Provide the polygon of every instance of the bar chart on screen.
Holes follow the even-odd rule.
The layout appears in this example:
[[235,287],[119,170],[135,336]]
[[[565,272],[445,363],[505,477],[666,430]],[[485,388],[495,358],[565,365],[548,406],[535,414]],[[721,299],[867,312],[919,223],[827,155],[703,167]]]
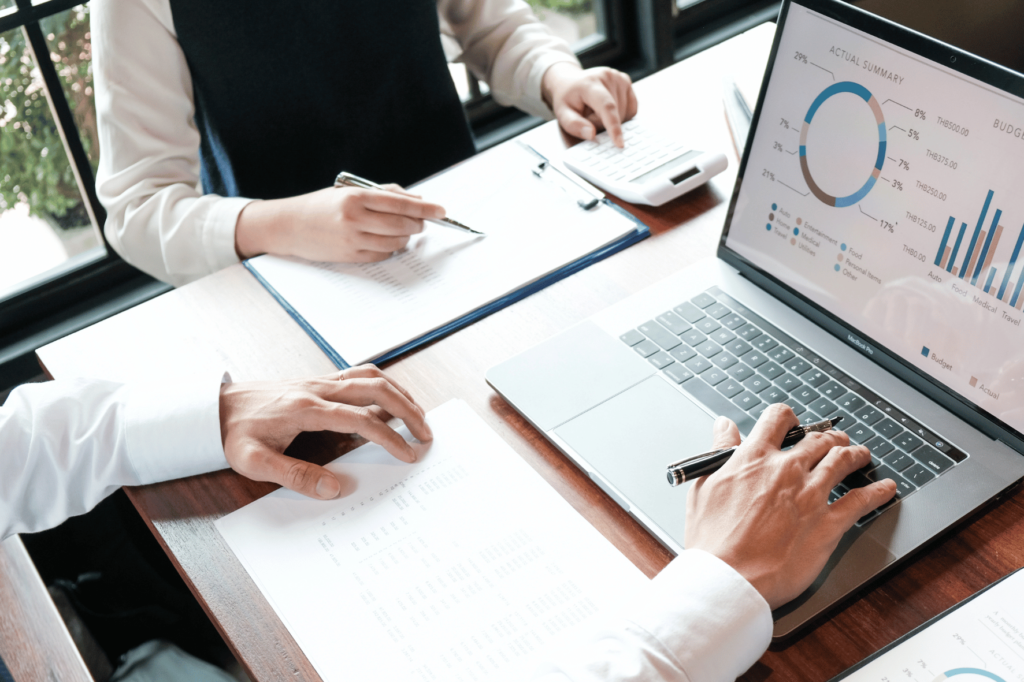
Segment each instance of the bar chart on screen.
[[[997,278],[999,268],[992,264],[998,251],[1004,231],[1002,210],[996,208],[986,230],[985,226],[987,217],[992,205],[994,192],[989,190],[976,225],[966,246],[964,240],[968,230],[968,222],[961,222],[954,242],[950,242],[957,220],[956,216],[950,216],[933,263],[954,276],[971,284],[1000,301],[1020,310],[1024,304],[1024,298],[1021,294],[1024,278],[1019,272],[1016,281],[1011,279],[1024,241],[1024,226],[1021,227],[1015,240],[1008,240],[1005,248],[1009,259],[994,262],[1006,262],[1001,278]],[[959,266],[955,264],[963,245],[966,250]],[[1011,252],[1008,244],[1013,244]]]

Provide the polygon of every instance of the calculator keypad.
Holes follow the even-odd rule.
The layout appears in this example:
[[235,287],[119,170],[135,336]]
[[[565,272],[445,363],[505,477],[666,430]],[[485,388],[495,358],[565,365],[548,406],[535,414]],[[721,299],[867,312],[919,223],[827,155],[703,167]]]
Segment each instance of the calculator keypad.
[[583,142],[569,149],[567,154],[575,164],[588,169],[593,175],[603,177],[614,182],[628,182],[665,164],[690,151],[689,147],[681,142],[666,139],[643,126],[640,122],[634,119],[623,124],[624,148],[616,147],[607,131],[598,134],[594,140]]

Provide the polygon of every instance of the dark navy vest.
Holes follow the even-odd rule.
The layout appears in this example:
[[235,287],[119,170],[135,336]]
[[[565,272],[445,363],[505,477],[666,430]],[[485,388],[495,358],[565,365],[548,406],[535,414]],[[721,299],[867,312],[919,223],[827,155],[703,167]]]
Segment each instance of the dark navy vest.
[[380,183],[411,184],[472,155],[475,149],[460,101],[450,76],[440,42],[436,4],[431,0],[294,0],[170,0],[175,29],[191,72],[200,145],[203,190],[208,193],[268,199],[292,196],[331,186],[338,172],[346,170]]

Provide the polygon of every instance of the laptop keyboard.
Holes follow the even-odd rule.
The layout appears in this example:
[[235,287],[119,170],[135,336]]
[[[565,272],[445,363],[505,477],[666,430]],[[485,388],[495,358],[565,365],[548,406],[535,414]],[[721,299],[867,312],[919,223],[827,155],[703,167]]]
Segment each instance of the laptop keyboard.
[[857,521],[859,527],[967,458],[966,454],[775,327],[715,287],[622,334],[619,338],[658,369],[667,378],[711,410],[735,420],[741,432],[747,435],[762,412],[773,402],[789,404],[804,425],[837,416],[844,417],[839,427],[849,435],[852,444],[863,444],[872,451],[871,464],[849,476],[830,492],[830,504],[851,490],[887,478],[898,484],[895,500]]

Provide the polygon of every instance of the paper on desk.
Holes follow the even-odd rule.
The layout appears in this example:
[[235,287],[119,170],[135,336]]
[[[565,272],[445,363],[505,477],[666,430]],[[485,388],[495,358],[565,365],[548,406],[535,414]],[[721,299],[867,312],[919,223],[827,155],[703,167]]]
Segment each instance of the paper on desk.
[[848,682],[876,682],[904,680],[908,682],[937,682],[948,679],[958,682],[1019,682],[1024,679],[1024,572],[1018,572],[912,637],[842,679]]
[[377,445],[368,444],[327,465],[354,485],[356,490],[333,502],[314,501],[283,488],[217,521],[216,525],[324,681],[523,680],[537,663],[543,647],[556,636],[570,634],[621,603],[648,580],[511,450],[464,402],[450,401],[427,416],[436,438],[412,466],[395,460]]
[[604,204],[585,212],[576,203],[585,193],[571,194],[552,178],[539,178],[531,172],[540,159],[516,143],[505,143],[416,186],[413,191],[445,207],[450,217],[487,234],[481,238],[427,222],[424,232],[413,237],[406,249],[384,262],[373,264],[330,264],[264,255],[248,263],[349,365],[369,361],[527,285],[636,230],[636,223]]

